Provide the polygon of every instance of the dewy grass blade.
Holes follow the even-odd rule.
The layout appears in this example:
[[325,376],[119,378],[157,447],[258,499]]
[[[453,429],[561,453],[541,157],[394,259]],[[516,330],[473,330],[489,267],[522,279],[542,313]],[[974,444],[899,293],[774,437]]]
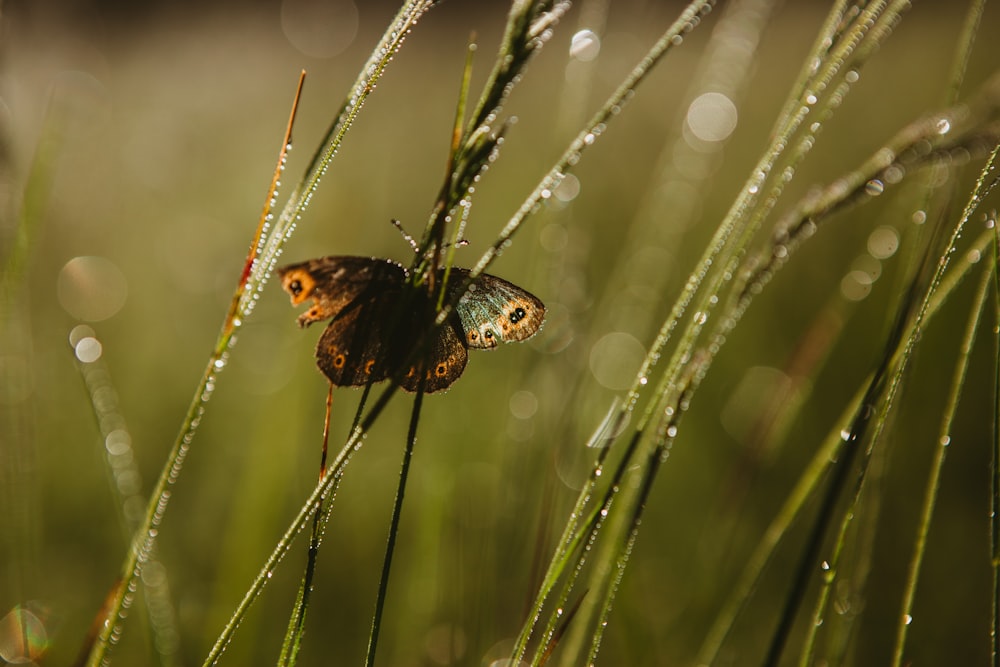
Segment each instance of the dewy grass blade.
[[[912,296],[920,299],[912,313],[908,313],[906,330],[898,342],[887,349],[882,366],[887,371],[884,375],[885,386],[879,391],[877,399],[871,406],[874,415],[873,428],[860,462],[860,472],[848,508],[843,515],[831,549],[831,556],[825,560],[829,565],[829,575],[823,579],[820,598],[817,602],[814,620],[823,617],[829,593],[836,581],[840,555],[846,542],[848,530],[858,508],[873,450],[878,445],[894,405],[897,394],[902,385],[905,372],[926,326],[928,314],[943,283],[950,261],[966,223],[988,193],[998,183],[995,171],[997,154],[1000,149],[999,143],[986,162],[962,213],[952,229],[946,244],[937,261],[933,263],[935,270],[923,293]],[[809,647],[813,641],[810,637],[805,645]],[[818,626],[814,622],[811,632]],[[909,311],[913,306],[905,305]]]
[[[624,409],[632,410],[639,388],[644,387],[646,378],[671,333],[705,281],[709,280],[709,285],[681,342],[654,393],[659,399],[650,403],[637,428],[637,433],[643,432],[648,421],[653,415],[663,413],[676,403],[676,394],[668,394],[667,388],[681,386],[676,380],[682,372],[681,361],[693,358],[692,351],[703,325],[725,279],[735,269],[734,262],[740,255],[739,249],[747,244],[766,213],[773,207],[782,188],[780,181],[772,185],[772,192],[759,203],[758,197],[766,179],[788,139],[803,122],[809,111],[809,104],[800,104],[796,113],[789,114],[786,127],[778,131],[770,152],[763,157],[748,185],[734,204],[706,251],[697,269],[693,272],[639,373]],[[857,30],[847,33],[847,37],[815,76],[819,90],[825,90],[833,78],[844,66],[872,25],[878,25],[875,20],[880,8],[871,16],[864,13],[856,23]],[[592,488],[588,486],[580,495],[578,505],[571,516],[579,516],[581,512],[580,502],[586,502]],[[887,36],[887,30],[873,31],[875,43]],[[902,10],[904,3],[895,3],[889,17]],[[527,639],[523,632],[515,650],[521,650]],[[825,41],[818,38],[815,49],[825,48]],[[627,550],[630,540],[618,542]],[[595,470],[600,470],[603,459],[598,461]],[[799,151],[798,160],[804,157],[805,151]],[[629,461],[622,460],[621,466],[631,465]],[[609,591],[608,600],[613,599],[613,591]],[[666,443],[655,445],[662,450]],[[708,278],[714,268],[714,277]],[[521,654],[515,651],[515,659]]]
[[962,342],[947,403],[944,412],[935,453],[928,476],[918,529],[908,570],[903,599],[897,626],[896,642],[892,664],[897,667],[902,664],[906,636],[912,616],[912,609],[930,528],[939,491],[941,476],[951,440],[952,425],[962,392],[976,335],[983,320],[987,295],[993,275],[992,268],[985,268],[974,302],[970,310],[969,319]]
[[[482,256],[470,273],[470,280],[484,271],[499,255],[526,219],[535,212],[578,162],[587,148],[595,143],[604,132],[612,118],[620,113],[624,105],[649,73],[678,41],[679,37],[693,29],[698,23],[699,17],[714,5],[713,0],[690,2],[677,19],[647,53],[572,142],[551,170],[547,173],[503,229],[494,243]],[[602,451],[571,514],[543,580],[543,585],[536,595],[527,619],[515,643],[511,659],[515,663],[523,658],[529,640],[541,615],[541,610],[552,589],[545,584],[554,585],[557,579],[556,573],[562,571],[572,554],[568,547],[577,541],[581,517],[601,469],[602,463],[609,449]],[[629,399],[623,410],[632,411],[637,394],[630,391]],[[450,314],[450,307],[446,307],[439,315],[438,324],[443,323]],[[467,283],[458,292],[467,291]]]
[[[990,536],[992,550],[991,561],[993,592],[991,603],[991,657],[994,667],[1000,666],[1000,341],[994,332],[994,402],[992,455],[991,459]],[[992,270],[994,278],[994,321],[995,331],[1000,331],[1000,229],[995,211],[990,217],[993,226],[992,242]]]
[[177,481],[187,453],[205,410],[205,405],[214,391],[217,375],[225,368],[234,333],[250,310],[253,300],[246,299],[252,276],[259,257],[261,241],[270,217],[270,209],[291,140],[291,130],[294,120],[304,74],[300,79],[272,181],[267,193],[262,213],[251,243],[248,255],[215,346],[161,474],[152,492],[144,521],[135,534],[121,571],[121,583],[111,595],[102,629],[87,659],[87,664],[93,666],[107,663],[107,651],[117,642],[121,635],[121,626],[137,587],[138,579],[154,545],[158,529],[170,497],[170,487]]
[[[313,515],[313,525],[308,548],[306,568],[294,604],[277,664],[283,667],[296,664],[304,632],[304,626],[313,586],[313,582],[320,544],[325,531],[331,509],[329,501]],[[319,480],[322,484],[327,474],[327,460],[334,388],[333,384],[329,382],[325,407],[324,425],[322,439]],[[337,491],[335,487],[330,493],[330,501]]]
[[[846,425],[858,410],[863,397],[863,388],[846,404],[841,416],[835,423],[839,425],[827,435],[808,463],[751,555],[704,639],[698,654],[698,663],[708,665],[715,662],[740,613],[748,602],[778,544],[814,493],[825,472],[843,444]],[[976,258],[981,256],[992,241],[992,231],[985,231],[976,241],[970,250],[944,279],[927,312],[928,322],[933,318],[965,277],[977,264]],[[862,382],[862,387],[871,382],[869,377]]]

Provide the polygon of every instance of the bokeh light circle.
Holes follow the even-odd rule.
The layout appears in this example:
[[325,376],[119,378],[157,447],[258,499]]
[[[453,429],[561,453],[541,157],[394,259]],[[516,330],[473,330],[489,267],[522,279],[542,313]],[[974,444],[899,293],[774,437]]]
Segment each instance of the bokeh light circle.
[[330,58],[339,54],[348,48],[357,35],[359,20],[357,6],[350,0],[284,0],[281,7],[281,21],[283,32],[290,43],[304,55],[317,58]]
[[631,386],[646,354],[646,350],[636,338],[626,332],[612,332],[599,339],[590,350],[590,369],[598,383],[605,387],[615,390],[625,390]]
[[66,311],[76,319],[88,322],[96,322],[108,319],[118,313],[125,303],[128,291],[126,278],[114,263],[104,257],[88,256],[80,256],[69,260],[60,271],[57,282],[57,294],[59,302]]

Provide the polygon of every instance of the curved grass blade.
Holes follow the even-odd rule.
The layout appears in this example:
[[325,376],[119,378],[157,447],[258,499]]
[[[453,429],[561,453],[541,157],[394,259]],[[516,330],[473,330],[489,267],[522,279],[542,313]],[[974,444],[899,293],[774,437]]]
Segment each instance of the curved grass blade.
[[[738,223],[746,220],[748,213],[758,200],[764,177],[769,173],[795,129],[802,125],[809,109],[794,98],[786,103],[788,120],[775,133],[776,139],[770,150],[760,161],[751,180],[716,233],[662,328],[634,382],[622,409],[632,411],[663,348],[709,274],[712,267],[727,266],[719,257],[727,246],[733,246],[733,238],[747,240],[764,214],[774,205],[781,188],[780,181],[764,200],[769,205],[758,209],[753,224],[743,223],[743,232],[737,235]],[[725,276],[731,272],[719,269],[681,343],[682,347],[674,356],[653,396],[662,397],[658,405],[650,405],[636,429],[631,442],[637,442],[653,413],[664,413],[672,403],[665,393],[671,379],[679,376],[681,360],[690,358],[690,351],[704,323],[703,317],[710,309],[711,295],[717,294]],[[691,23],[706,6],[692,4],[670,30],[667,38],[661,40],[630,79],[643,76],[641,71],[661,56],[667,44],[673,43],[680,34],[690,29]],[[858,38],[847,41],[837,52],[837,58],[813,75],[814,87],[825,90],[856,46]],[[576,517],[581,516],[603,467],[606,450],[599,457],[571,515],[564,538],[577,530]],[[515,659],[522,655],[535,620],[530,620],[515,646]],[[560,550],[553,559],[553,566],[561,571],[569,555]],[[820,37],[815,48],[820,50],[826,42]],[[549,595],[547,589],[539,592],[539,600]],[[630,465],[631,453],[619,466]],[[630,87],[628,81],[621,88]],[[539,601],[535,610],[541,610]],[[810,94],[808,87],[803,95]],[[549,628],[554,626],[550,619]]]
[[[848,402],[836,424],[845,426],[834,428],[822,442],[761,538],[732,589],[729,596],[706,635],[698,654],[698,664],[714,664],[731,630],[750,598],[779,543],[815,492],[831,462],[838,458],[853,415],[857,414],[863,399],[863,389],[859,389],[855,396]],[[975,257],[980,257],[991,242],[992,234],[987,231],[980,235],[970,250],[944,279],[927,312],[927,321],[931,320],[976,265]],[[872,378],[867,378],[862,386],[870,384]]]
[[[310,599],[320,543],[330,514],[330,508],[328,504],[314,515],[313,527],[308,549],[306,569],[298,591],[277,665],[286,666],[296,664],[304,631],[304,625]],[[322,439],[319,479],[320,483],[325,479],[332,408],[334,384],[328,383]],[[331,492],[331,499],[336,491],[335,487]]]
[[214,391],[217,375],[225,368],[234,333],[252,309],[254,299],[247,299],[258,261],[271,207],[291,140],[291,131],[304,74],[300,76],[299,84],[279,156],[278,162],[251,245],[217,341],[160,476],[152,492],[144,521],[136,532],[121,571],[121,582],[111,600],[102,630],[88,658],[87,664],[93,666],[107,664],[107,652],[120,638],[122,630],[121,626],[136,590],[137,581],[154,545],[158,529],[170,497],[170,488],[176,481],[205,410],[205,405]]
[[951,389],[943,415],[936,450],[928,475],[917,534],[914,543],[913,554],[909,564],[901,609],[897,627],[896,640],[892,664],[897,667],[902,664],[906,635],[912,618],[911,614],[928,535],[936,503],[943,469],[947,452],[951,443],[951,427],[962,392],[976,335],[982,321],[989,287],[995,272],[995,265],[985,269],[972,306],[956,364]]
[[861,471],[848,509],[844,515],[836,535],[831,558],[826,559],[833,574],[823,580],[820,600],[817,604],[816,617],[820,616],[822,608],[829,595],[829,590],[835,582],[838,562],[852,518],[855,514],[864,485],[866,471],[874,448],[879,442],[898,392],[902,385],[904,373],[911,359],[917,344],[923,333],[934,298],[941,286],[952,256],[966,224],[985,197],[1000,181],[996,173],[996,161],[1000,147],[999,143],[994,149],[983,168],[961,215],[952,229],[944,249],[934,267],[934,272],[922,296],[900,345],[888,351],[891,356],[890,373],[887,377],[887,384],[880,400],[873,432],[861,463]]
[[[997,349],[994,364],[994,380],[993,453],[991,463],[991,496],[990,535],[992,551],[991,565],[993,578],[993,594],[991,602],[991,656],[994,667],[1000,665],[1000,349]],[[994,212],[991,217],[993,233],[994,317],[995,326],[1000,330],[1000,229]]]

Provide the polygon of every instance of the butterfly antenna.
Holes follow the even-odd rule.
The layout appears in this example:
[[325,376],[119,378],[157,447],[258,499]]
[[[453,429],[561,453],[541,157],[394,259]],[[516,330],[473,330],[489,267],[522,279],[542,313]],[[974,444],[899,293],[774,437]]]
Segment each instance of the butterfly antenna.
[[396,219],[392,219],[391,222],[393,226],[397,229],[410,246],[415,253],[418,252],[418,245],[412,236],[410,235],[404,230],[400,221]]

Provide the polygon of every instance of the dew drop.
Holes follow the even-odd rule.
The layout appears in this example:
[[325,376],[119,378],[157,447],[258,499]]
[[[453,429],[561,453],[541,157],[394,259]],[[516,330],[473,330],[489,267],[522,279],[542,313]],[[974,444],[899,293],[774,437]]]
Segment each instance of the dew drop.
[[593,61],[599,54],[601,46],[600,38],[594,31],[587,29],[582,29],[572,36],[569,53],[570,57],[583,62]]
[[871,196],[878,196],[884,192],[884,183],[878,179],[872,179],[865,184],[865,193]]

